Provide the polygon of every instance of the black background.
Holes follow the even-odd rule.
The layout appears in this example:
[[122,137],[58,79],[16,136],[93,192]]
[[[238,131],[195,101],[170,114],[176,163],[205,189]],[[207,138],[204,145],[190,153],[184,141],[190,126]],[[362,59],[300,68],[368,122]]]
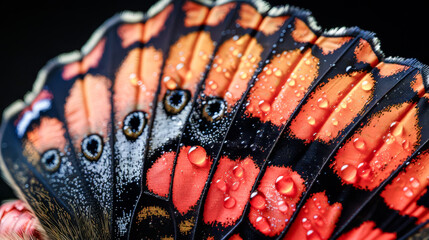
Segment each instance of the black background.
[[[39,70],[45,65],[47,61],[62,53],[80,49],[90,37],[93,31],[107,19],[115,14],[124,10],[145,11],[156,1],[142,0],[138,2],[117,1],[107,2],[72,1],[68,2],[58,1],[34,1],[30,2],[16,1],[3,1],[0,5],[1,12],[0,17],[0,58],[0,112],[15,100],[23,97],[26,92],[30,90]],[[375,32],[381,41],[381,48],[387,56],[399,56],[409,58],[416,58],[424,63],[429,63],[429,53],[427,43],[429,24],[427,9],[421,1],[390,1],[386,4],[375,3],[381,1],[303,1],[294,0],[290,1],[268,1],[274,5],[289,4],[311,10],[319,25],[326,29],[344,26],[348,27],[358,26],[363,29]],[[7,186],[0,181],[0,200],[14,198],[13,194]]]

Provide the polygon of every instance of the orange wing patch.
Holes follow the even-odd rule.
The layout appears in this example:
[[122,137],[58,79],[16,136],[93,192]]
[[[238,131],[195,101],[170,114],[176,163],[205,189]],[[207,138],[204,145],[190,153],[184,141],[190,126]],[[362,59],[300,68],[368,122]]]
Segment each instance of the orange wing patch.
[[272,17],[268,16],[266,17],[265,17],[259,28],[265,35],[271,35],[278,31],[284,23],[289,17],[289,16]]
[[299,212],[297,218],[292,224],[284,239],[329,239],[341,214],[342,209],[342,205],[339,203],[333,203],[331,206],[326,195],[323,191],[312,195],[306,202],[302,208]]
[[170,4],[166,7],[156,15],[147,20],[145,24],[145,29],[143,35],[143,43],[147,43],[150,39],[158,35],[165,27],[165,25],[166,21],[170,14],[173,10],[173,4]]
[[200,26],[204,21],[206,17],[209,10],[209,8],[200,4],[193,2],[189,1],[185,1],[187,2],[183,5],[183,9],[186,15],[184,22],[184,25],[187,27]]
[[359,43],[354,52],[356,58],[358,62],[368,63],[369,64],[373,67],[378,63],[378,58],[375,53],[372,49],[371,45],[365,40],[360,38]]
[[326,55],[331,54],[348,42],[353,38],[351,37],[330,37],[322,36],[318,38],[315,44],[321,49],[322,49],[322,54]]
[[317,37],[305,23],[301,20],[297,18],[295,18],[295,28],[292,32],[292,36],[293,38],[296,42],[307,43],[313,43],[317,38]]
[[326,83],[320,86],[310,95],[309,100],[302,108],[298,115],[292,122],[290,128],[292,135],[309,143],[315,139],[325,142],[328,142],[337,137],[340,132],[347,126],[352,123],[353,119],[358,115],[372,98],[374,89],[375,81],[372,75],[361,72],[354,72],[350,74],[340,74],[331,79]]
[[296,204],[298,203],[305,188],[304,181],[299,174],[286,167],[268,167],[262,179],[256,192],[252,193],[250,202],[251,208],[249,214],[249,220],[254,227],[267,236],[276,236],[284,229],[288,221],[294,212]]
[[337,239],[340,240],[358,240],[362,239],[369,240],[393,240],[397,238],[395,233],[387,233],[378,228],[376,228],[376,224],[372,221],[367,221],[363,223],[358,227],[342,235]]
[[111,109],[110,100],[110,80],[102,76],[85,75],[84,80],[77,80],[74,84],[70,91],[70,95],[67,97],[65,105],[65,116],[69,131],[75,146],[79,148],[82,139],[89,133],[97,133],[107,138],[108,121],[109,123]]
[[418,219],[417,224],[422,223],[429,219],[429,209],[423,206],[417,205],[418,199],[426,193],[429,180],[428,178],[429,174],[429,169],[424,167],[429,163],[429,152],[419,155],[416,160],[409,165],[393,180],[391,184],[387,185],[385,189],[381,194],[384,200],[389,207],[395,210],[398,210],[401,215],[409,215]]
[[65,135],[65,131],[63,123],[56,118],[42,117],[40,120],[40,124],[31,131],[27,133],[27,139],[39,153],[43,153],[47,150],[55,148],[59,149],[60,151],[64,151],[66,143]]
[[258,24],[262,19],[262,17],[260,13],[252,6],[248,4],[243,4],[240,6],[239,15],[239,19],[236,20],[237,24],[238,24],[243,28],[251,29],[255,29]]
[[106,38],[102,38],[97,44],[92,50],[92,51],[85,56],[83,58],[81,62],[73,62],[68,64],[64,66],[62,76],[64,80],[69,80],[77,76],[77,75],[86,73],[91,68],[95,68],[97,67],[102,56],[104,51]]
[[192,92],[194,92],[202,74],[204,73],[206,65],[210,62],[210,56],[214,50],[213,42],[210,37],[209,33],[205,32],[194,32],[180,38],[170,49],[169,58],[167,59],[164,71],[163,83],[166,89],[172,90],[180,87],[188,89]]
[[400,72],[401,72],[405,71],[409,69],[409,66],[402,65],[398,64],[390,63],[384,63],[384,62],[375,67],[379,69],[379,74],[382,78],[391,76]]
[[128,47],[134,43],[140,41],[142,38],[142,36],[144,28],[144,24],[142,23],[134,23],[130,24],[123,24],[119,26],[117,31],[118,35],[121,39],[122,40],[121,45],[124,49]]
[[411,155],[420,139],[420,130],[418,126],[418,118],[417,114],[418,110],[416,104],[410,103],[402,103],[402,104],[391,106],[371,117],[368,123],[357,133],[352,136],[337,153],[335,157],[335,161],[331,166],[336,174],[340,177],[345,184],[353,184],[356,188],[373,190],[383,181],[401,164]]
[[225,20],[226,17],[229,12],[236,7],[236,3],[235,2],[231,2],[222,5],[214,6],[210,11],[210,13],[206,21],[206,25],[210,26],[214,26],[218,25]]
[[287,51],[276,55],[258,76],[258,80],[255,85],[251,90],[249,97],[249,104],[246,109],[246,113],[254,117],[259,117],[263,123],[269,121],[275,125],[280,126],[286,123],[287,120],[306,93],[308,88],[318,75],[318,71],[319,59],[315,57],[311,54],[311,49],[306,50],[304,54],[298,50]]
[[231,225],[238,220],[243,213],[245,207],[249,199],[251,190],[255,180],[260,170],[250,157],[242,160],[231,160],[227,157],[223,157],[219,160],[219,164],[213,177],[213,182],[210,186],[205,203],[203,216],[205,224],[214,224],[219,223],[225,226]]
[[263,49],[261,45],[257,43],[256,39],[252,38],[247,34],[239,38],[234,37],[224,42],[219,48],[219,50],[214,58],[212,66],[205,83],[206,84],[205,91],[206,95],[213,96],[224,97],[230,106],[234,105],[238,101],[245,90],[247,89],[247,85],[257,67],[258,62],[261,60],[260,54],[262,53]]

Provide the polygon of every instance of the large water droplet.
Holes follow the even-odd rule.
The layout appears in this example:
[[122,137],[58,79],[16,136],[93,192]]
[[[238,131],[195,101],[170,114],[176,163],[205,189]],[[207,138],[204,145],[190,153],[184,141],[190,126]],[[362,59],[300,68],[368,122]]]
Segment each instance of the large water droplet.
[[265,196],[258,192],[254,192],[251,194],[251,198],[250,202],[251,206],[252,207],[259,210],[263,210],[267,207],[266,206]]
[[235,166],[233,169],[233,173],[235,177],[239,178],[243,177],[244,173],[244,171],[243,167],[239,166]]
[[233,208],[236,204],[236,201],[234,197],[230,196],[228,198],[227,196],[224,200],[224,207],[228,209],[229,209]]
[[343,165],[341,168],[341,176],[344,181],[348,183],[355,183],[357,179],[357,170],[354,166],[348,165]]
[[276,189],[280,194],[285,195],[289,197],[293,197],[296,195],[297,191],[296,186],[292,178],[291,177],[279,176],[276,180],[275,187],[276,185]]
[[364,80],[366,81],[363,81],[361,86],[364,91],[370,91],[373,87],[374,85],[372,81]]
[[325,109],[328,108],[329,104],[328,100],[326,98],[322,97],[318,99],[318,104],[319,108]]
[[354,147],[359,150],[362,151],[364,151],[366,148],[366,144],[364,140],[360,138],[355,138],[353,141]]
[[200,146],[194,146],[190,148],[188,152],[188,160],[194,165],[200,167],[205,167],[208,161],[206,152],[204,148]]
[[391,132],[393,136],[397,137],[402,135],[403,133],[403,125],[398,123],[398,122],[394,121],[396,122],[393,122],[390,126],[390,132]]
[[360,163],[358,166],[357,172],[359,176],[360,177],[364,179],[369,179],[372,175],[372,171],[370,167],[367,163]]

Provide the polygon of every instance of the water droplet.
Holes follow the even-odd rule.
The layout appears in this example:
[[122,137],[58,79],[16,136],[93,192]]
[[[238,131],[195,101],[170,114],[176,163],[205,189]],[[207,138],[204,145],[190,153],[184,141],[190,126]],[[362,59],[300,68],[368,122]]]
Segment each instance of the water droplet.
[[237,181],[233,183],[231,187],[231,190],[236,191],[239,187],[240,186],[240,182]]
[[403,133],[403,125],[398,123],[398,122],[394,121],[396,122],[393,122],[390,126],[390,132],[391,132],[393,136],[397,137],[402,135]]
[[243,167],[239,166],[235,166],[233,169],[233,171],[234,177],[235,175],[238,179],[239,178],[243,177],[244,173],[244,171]]
[[307,119],[308,123],[313,126],[314,124],[315,126],[315,119],[311,116],[310,115]]
[[311,223],[307,218],[303,218],[301,222],[302,222],[303,227],[307,230],[308,230],[312,227]]
[[265,217],[260,216],[256,218],[256,224],[255,228],[261,232],[261,233],[265,234],[269,234],[271,231],[270,225]]
[[262,112],[266,113],[270,111],[271,107],[269,103],[263,100],[262,99],[259,103],[259,107]]
[[265,196],[258,192],[253,192],[251,196],[251,200],[250,201],[251,207],[252,207],[259,210],[263,210],[267,207],[266,206]]
[[278,203],[278,207],[279,211],[284,212],[282,213],[287,213],[289,209],[289,208],[285,202],[283,201],[279,201]]
[[317,226],[321,227],[325,225],[324,220],[318,215],[314,215],[313,217]]
[[389,133],[388,133],[386,137],[385,136],[385,140],[386,144],[391,144],[395,141],[395,137]]
[[204,148],[200,146],[194,146],[190,148],[188,152],[188,160],[194,165],[200,167],[205,167],[208,161],[207,158],[207,154]]
[[165,85],[167,89],[172,90],[176,89],[177,88],[177,84],[176,81],[174,81],[171,77],[167,76],[163,79]]
[[313,230],[308,230],[306,234],[306,236],[307,240],[320,240],[322,239],[318,232],[317,232]]
[[227,193],[227,187],[228,189],[226,182],[224,180],[220,179],[218,179],[215,183],[217,188],[221,191],[225,193],[226,191]]
[[331,121],[334,126],[337,126],[339,122],[338,121],[336,118],[332,118]]
[[371,81],[366,80],[364,81],[363,81],[361,86],[364,91],[368,91],[372,89],[374,85],[375,84]]
[[283,75],[282,71],[279,69],[278,69],[274,72],[275,76],[280,77]]
[[236,204],[236,201],[234,197],[230,196],[229,196],[225,198],[224,201],[224,207],[228,209],[229,209],[233,208]]
[[210,89],[215,90],[216,90],[218,86],[217,83],[213,82],[210,84]]
[[280,194],[285,195],[289,197],[293,197],[296,195],[297,191],[295,184],[292,178],[291,177],[279,176],[276,180],[275,187],[276,185],[276,189]]
[[406,150],[409,148],[409,141],[405,139],[404,139],[401,144],[405,151]]
[[366,149],[366,144],[364,140],[360,138],[355,138],[353,141],[354,147],[359,150],[362,151]]
[[287,80],[288,85],[292,87],[295,86],[295,80],[290,78]]
[[326,109],[329,105],[329,103],[327,99],[323,97],[322,97],[318,99],[318,106],[323,109]]
[[357,179],[357,170],[354,166],[348,165],[346,164],[341,167],[341,176],[344,181],[348,183],[355,183]]
[[133,74],[130,74],[129,79],[132,85],[137,86],[139,81],[139,79],[138,79],[136,74],[135,73],[131,73]]
[[419,180],[414,178],[413,176],[412,178],[410,178],[411,187],[416,188],[417,188],[421,185],[420,184]]
[[360,177],[364,179],[369,179],[372,175],[372,171],[370,167],[367,163],[361,163],[358,165],[357,172],[359,176]]

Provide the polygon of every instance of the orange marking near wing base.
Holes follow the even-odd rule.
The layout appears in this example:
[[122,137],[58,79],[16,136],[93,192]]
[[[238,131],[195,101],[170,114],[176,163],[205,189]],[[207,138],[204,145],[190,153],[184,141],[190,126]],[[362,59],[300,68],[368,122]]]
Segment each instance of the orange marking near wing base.
[[342,235],[337,239],[340,240],[392,240],[396,239],[396,233],[392,233],[384,232],[380,229],[376,228],[376,224],[372,221],[365,221],[358,227]]
[[167,6],[160,12],[156,15],[152,17],[145,22],[145,30],[143,36],[142,43],[146,43],[152,38],[159,35],[158,34],[165,28],[165,25],[166,21],[170,14],[173,10],[173,4],[170,4]]
[[272,17],[268,16],[266,17],[265,17],[259,28],[266,36],[271,35],[278,31],[283,25],[285,21],[290,17],[288,16]]
[[376,67],[377,68],[379,69],[379,74],[382,78],[391,76],[400,72],[401,72],[405,71],[409,69],[409,66],[397,64],[389,63],[385,63],[383,62]]
[[[212,159],[207,156],[205,151],[200,146],[193,148],[189,146],[181,148],[176,164],[176,168],[173,182],[172,199],[174,205],[182,215],[187,213],[197,202],[200,198],[209,174],[211,166],[213,162]],[[192,150],[197,151],[202,151],[201,156],[196,156],[192,155]],[[193,158],[201,158],[201,161],[196,162]]]
[[242,160],[231,160],[227,157],[221,157],[208,192],[204,207],[203,219],[206,224],[221,224],[224,226],[228,226],[234,224],[240,217],[243,214],[244,208],[249,199],[251,190],[255,180],[260,170],[250,157]]
[[340,203],[336,203],[330,204],[326,195],[323,191],[312,195],[306,202],[298,214],[297,218],[295,220],[292,224],[284,239],[329,239],[341,214],[342,209],[342,205]]
[[297,116],[292,122],[290,127],[291,133],[294,137],[304,140],[308,143],[316,139],[324,142],[328,142],[336,138],[345,127],[352,123],[353,120],[371,100],[373,96],[375,81],[371,74],[367,75],[365,72],[355,72],[348,74],[340,74],[331,79],[326,83],[322,84],[310,95],[309,100],[302,108]]
[[167,152],[158,158],[148,171],[146,177],[146,184],[149,190],[155,194],[164,197],[168,197],[170,187],[172,170],[174,161],[176,154],[175,152]]
[[[256,192],[252,193],[250,201],[251,208],[248,216],[251,224],[265,235],[270,236],[276,236],[285,228],[288,221],[294,212],[296,205],[299,201],[305,189],[304,181],[298,173],[293,171],[287,167],[268,167],[263,177],[260,182]],[[268,226],[261,226],[261,224],[266,222]]]
[[163,57],[162,51],[155,49],[153,46],[142,48],[142,53],[140,65],[140,69],[139,73],[140,75],[138,79],[142,81],[137,81],[138,92],[136,109],[144,111],[150,115],[152,110],[152,106],[153,100],[159,84],[158,84],[161,72]]
[[337,153],[335,157],[335,161],[331,166],[336,174],[340,177],[345,184],[353,184],[356,188],[373,190],[383,181],[401,164],[411,155],[420,139],[420,130],[418,126],[417,106],[413,103],[404,103],[388,107],[372,116],[368,123],[363,126],[361,130],[352,136]]
[[286,123],[287,120],[306,93],[308,88],[318,75],[318,69],[319,59],[313,56],[309,48],[304,54],[299,50],[286,51],[275,56],[270,63],[266,65],[262,72],[258,75],[258,79],[251,91],[249,97],[249,103],[246,109],[246,113],[254,117],[259,117],[263,123],[269,121],[275,125],[280,126]]
[[429,162],[429,151],[418,156],[416,160],[412,161],[398,176],[393,179],[392,183],[386,186],[385,190],[381,194],[381,195],[388,206],[394,210],[398,210],[401,215],[406,215],[418,218],[417,224],[422,223],[429,219],[429,209],[424,206],[418,206],[417,203],[418,199],[426,193],[429,182],[428,175],[429,177],[429,168],[425,167]]
[[144,28],[144,24],[142,23],[131,23],[129,24],[123,24],[119,26],[117,31],[118,35],[121,39],[122,40],[121,45],[124,49],[128,47],[134,43],[140,41],[142,38]]
[[366,40],[360,38],[359,43],[354,52],[356,58],[358,62],[360,62],[367,63],[371,65],[371,67],[375,67],[378,62],[378,58],[375,53],[371,46]]
[[66,140],[64,136],[65,132],[64,126],[62,122],[56,118],[46,117],[42,117],[40,120],[40,124],[33,129],[27,133],[27,139],[33,146],[37,151],[40,154],[50,149],[59,149],[59,151],[65,151]]

